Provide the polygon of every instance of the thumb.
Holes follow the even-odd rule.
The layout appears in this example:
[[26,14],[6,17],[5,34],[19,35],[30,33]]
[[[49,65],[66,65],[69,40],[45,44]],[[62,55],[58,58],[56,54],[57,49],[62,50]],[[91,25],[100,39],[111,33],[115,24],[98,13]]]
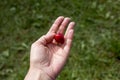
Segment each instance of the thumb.
[[44,35],[37,40],[38,43],[41,44],[45,45],[53,41],[55,34],[56,33],[50,33],[45,35]]

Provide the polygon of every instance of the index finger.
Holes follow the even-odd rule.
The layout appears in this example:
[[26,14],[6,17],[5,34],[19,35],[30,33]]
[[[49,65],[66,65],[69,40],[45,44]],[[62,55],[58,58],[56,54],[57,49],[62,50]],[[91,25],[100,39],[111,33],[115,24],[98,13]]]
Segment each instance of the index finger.
[[52,26],[48,32],[49,34],[51,32],[56,33],[58,29],[60,24],[61,24],[64,19],[64,18],[65,17],[61,16],[57,18],[54,22]]

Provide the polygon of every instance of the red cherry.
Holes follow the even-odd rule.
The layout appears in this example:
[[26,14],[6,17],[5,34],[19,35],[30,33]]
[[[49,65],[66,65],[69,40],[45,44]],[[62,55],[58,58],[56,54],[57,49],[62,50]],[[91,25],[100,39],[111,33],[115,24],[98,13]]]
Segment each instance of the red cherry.
[[63,44],[64,42],[64,35],[60,33],[57,33],[54,38],[55,39],[57,43],[59,43]]

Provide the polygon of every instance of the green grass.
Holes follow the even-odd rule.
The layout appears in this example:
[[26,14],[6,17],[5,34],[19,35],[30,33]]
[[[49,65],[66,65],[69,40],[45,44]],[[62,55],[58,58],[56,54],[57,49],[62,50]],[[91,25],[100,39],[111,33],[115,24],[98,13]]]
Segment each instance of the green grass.
[[30,45],[37,39],[42,35],[46,33],[50,27],[52,23],[57,17],[62,15],[65,16],[71,17],[72,20],[76,22],[75,33],[73,44],[73,47],[72,47],[70,56],[66,65],[64,69],[61,73],[57,79],[58,80],[120,80],[120,0],[21,0],[0,0],[0,55],[0,80],[23,80],[25,75],[27,72],[29,65],[29,57]]

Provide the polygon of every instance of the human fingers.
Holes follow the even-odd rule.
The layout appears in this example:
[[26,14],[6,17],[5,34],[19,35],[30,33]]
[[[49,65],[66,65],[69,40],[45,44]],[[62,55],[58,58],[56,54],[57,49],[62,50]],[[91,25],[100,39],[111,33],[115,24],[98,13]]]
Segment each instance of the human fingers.
[[53,41],[53,40],[55,33],[52,33],[44,35],[38,39],[35,43],[36,43],[40,44],[45,45]]
[[66,17],[61,24],[57,32],[58,33],[62,33],[63,34],[65,29],[69,23],[70,22],[70,18]]
[[69,30],[74,28],[75,24],[75,22],[70,22],[67,29],[65,33],[65,39],[69,33]]
[[64,18],[65,17],[61,16],[57,18],[54,22],[52,26],[48,32],[49,33],[54,32],[52,33],[56,33],[58,29],[60,24],[61,24],[64,19]]
[[70,29],[67,34],[66,37],[66,41],[64,47],[64,51],[66,52],[66,56],[68,56],[71,46],[73,40],[74,30],[72,29]]

